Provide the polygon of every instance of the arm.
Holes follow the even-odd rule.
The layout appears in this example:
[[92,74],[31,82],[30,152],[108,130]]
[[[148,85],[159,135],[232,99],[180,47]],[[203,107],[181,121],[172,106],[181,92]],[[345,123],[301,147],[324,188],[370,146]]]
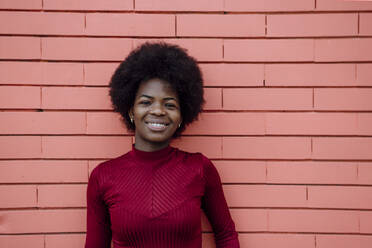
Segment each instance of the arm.
[[97,168],[91,173],[88,184],[87,195],[87,228],[85,248],[110,248],[111,239],[110,216],[107,207],[104,202],[100,191],[98,178],[99,174]]
[[235,225],[231,217],[224,195],[220,178],[218,173],[215,167],[210,160],[203,156],[203,161],[204,171],[203,175],[205,182],[205,190],[204,195],[202,199],[202,207],[212,226],[213,230],[215,236],[216,248],[239,248],[238,234],[235,229]]

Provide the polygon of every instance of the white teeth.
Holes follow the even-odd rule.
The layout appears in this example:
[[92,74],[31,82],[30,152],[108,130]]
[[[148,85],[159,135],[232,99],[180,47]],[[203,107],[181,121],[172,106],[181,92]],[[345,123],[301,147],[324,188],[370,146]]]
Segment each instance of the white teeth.
[[160,123],[159,123],[147,123],[150,125],[158,127],[163,127],[167,125]]

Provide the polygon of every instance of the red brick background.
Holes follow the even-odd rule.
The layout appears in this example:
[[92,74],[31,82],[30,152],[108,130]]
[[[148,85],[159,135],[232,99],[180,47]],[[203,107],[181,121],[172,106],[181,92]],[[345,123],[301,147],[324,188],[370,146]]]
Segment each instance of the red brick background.
[[[0,7],[0,247],[13,248],[82,248],[85,236],[85,194],[89,173],[98,163],[129,151],[133,139],[112,109],[108,95],[108,82],[115,68],[133,48],[144,42],[161,40],[185,47],[198,61],[204,74],[206,105],[200,120],[188,128],[181,139],[173,144],[188,151],[201,151],[213,160],[221,175],[227,200],[238,230],[242,248],[371,248],[372,239],[372,2],[335,0],[186,0],[1,0]],[[203,217],[203,247],[214,247],[208,222]]]

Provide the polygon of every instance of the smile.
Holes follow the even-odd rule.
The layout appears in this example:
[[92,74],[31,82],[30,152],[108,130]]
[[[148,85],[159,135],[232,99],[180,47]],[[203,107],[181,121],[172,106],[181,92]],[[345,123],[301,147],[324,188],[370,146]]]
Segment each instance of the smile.
[[146,126],[151,130],[156,131],[162,131],[166,129],[169,124],[164,123],[150,122],[145,122]]

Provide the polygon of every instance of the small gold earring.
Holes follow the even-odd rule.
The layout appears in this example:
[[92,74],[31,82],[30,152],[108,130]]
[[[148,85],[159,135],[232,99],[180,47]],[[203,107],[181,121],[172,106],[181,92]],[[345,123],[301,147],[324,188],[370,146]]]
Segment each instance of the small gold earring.
[[130,116],[130,120],[133,125],[133,117]]
[[178,128],[182,127],[181,126],[181,123],[179,123]]

